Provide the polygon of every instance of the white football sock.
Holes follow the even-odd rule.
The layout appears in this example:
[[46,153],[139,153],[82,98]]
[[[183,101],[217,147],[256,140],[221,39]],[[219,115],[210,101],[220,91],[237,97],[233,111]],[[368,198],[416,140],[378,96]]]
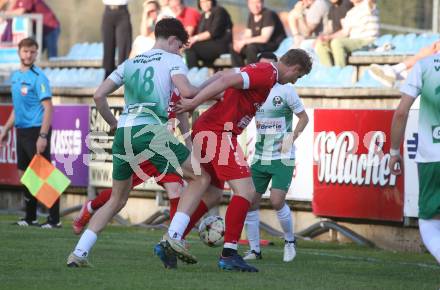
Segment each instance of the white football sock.
[[224,243],[224,248],[226,248],[230,249],[235,250],[237,251],[238,249],[238,245],[234,243]]
[[90,200],[87,204],[87,209],[90,214],[94,213],[94,211],[91,205],[91,201]]
[[419,229],[424,243],[429,252],[433,255],[440,265],[440,220],[431,219],[427,220],[423,219],[419,219]]
[[259,253],[261,251],[260,248],[260,238],[259,225],[260,223],[259,210],[254,210],[256,211],[249,211],[247,214],[245,222],[246,228],[246,232],[249,243],[250,249],[255,251]]
[[173,239],[180,240],[182,239],[182,236],[186,229],[189,223],[190,219],[190,217],[186,214],[182,212],[176,212],[176,213],[173,219],[170,224],[168,231],[169,236]]
[[286,241],[292,241],[296,238],[294,238],[293,227],[293,223],[289,206],[286,203],[281,209],[277,211],[277,216],[279,220],[281,227],[282,228],[284,233],[284,237]]
[[75,248],[74,252],[73,252],[75,256],[80,257],[87,257],[92,247],[93,247],[97,240],[97,234],[92,231],[88,229],[86,229],[82,235]]

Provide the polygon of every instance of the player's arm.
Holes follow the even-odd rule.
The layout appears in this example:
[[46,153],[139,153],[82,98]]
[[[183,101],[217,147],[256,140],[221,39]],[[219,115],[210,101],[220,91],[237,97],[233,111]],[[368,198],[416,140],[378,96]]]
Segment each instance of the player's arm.
[[292,133],[292,143],[295,142],[295,141],[304,130],[307,125],[309,121],[308,115],[307,114],[305,110],[296,114],[295,114],[298,118],[299,119],[297,124],[293,132]]
[[400,166],[396,168],[395,164],[401,162],[401,158],[399,150],[402,141],[404,137],[409,111],[415,99],[416,98],[403,94],[401,98],[400,102],[393,116],[391,127],[391,148],[390,152],[392,160],[390,160],[390,167],[391,173],[396,175],[401,174],[401,170]]
[[110,109],[107,100],[107,96],[117,90],[121,86],[117,84],[111,79],[107,78],[98,88],[95,93],[93,98],[96,105],[98,111],[106,122],[109,124],[112,130],[116,129],[117,125],[117,121]]
[[195,96],[199,91],[199,88],[192,85],[185,74],[176,74],[171,77],[173,83],[180,93],[181,98],[191,98]]
[[183,99],[176,105],[177,109],[176,112],[179,113],[191,111],[198,107],[201,104],[209,100],[217,98],[219,94],[223,93],[223,91],[230,87],[242,89],[243,88],[244,80],[242,74],[233,72],[221,74],[219,77],[204,88],[192,99]]
[[394,113],[391,128],[391,141],[389,166],[391,174],[398,175],[402,174],[401,168],[402,158],[400,152],[400,145],[404,137],[409,111],[414,101],[421,92],[423,84],[422,75],[422,69],[419,61],[417,62],[412,69],[405,82],[400,88],[402,96],[398,106]]
[[298,117],[298,121],[294,130],[290,133],[286,135],[283,141],[282,150],[283,153],[288,152],[293,145],[296,140],[302,132],[303,132],[309,121],[308,115],[307,114],[305,110],[302,111],[294,114]]
[[7,144],[5,144],[7,135],[9,131],[13,126],[15,121],[15,115],[14,110],[12,110],[6,122],[1,131],[0,136],[0,147]]
[[185,112],[186,113],[180,113],[176,115],[176,117],[178,120],[178,125],[177,125],[184,139],[185,143],[185,144],[189,150],[192,146],[192,144],[189,132],[190,132],[189,117],[189,113]]

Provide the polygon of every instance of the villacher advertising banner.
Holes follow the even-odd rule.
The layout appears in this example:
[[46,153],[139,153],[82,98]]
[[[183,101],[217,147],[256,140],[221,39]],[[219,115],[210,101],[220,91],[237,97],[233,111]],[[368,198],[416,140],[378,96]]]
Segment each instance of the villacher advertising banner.
[[404,191],[404,177],[392,175],[388,169],[390,142],[390,130],[394,110],[336,110],[314,109],[314,129],[315,133],[313,150],[314,166],[314,182],[313,211],[316,215],[324,216],[394,221],[402,221],[403,217]]

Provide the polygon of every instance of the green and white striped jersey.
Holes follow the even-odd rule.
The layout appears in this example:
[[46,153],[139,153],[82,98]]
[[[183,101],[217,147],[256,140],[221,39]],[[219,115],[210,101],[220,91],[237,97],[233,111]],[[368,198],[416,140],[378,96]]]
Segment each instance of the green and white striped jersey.
[[418,126],[418,146],[416,158],[416,162],[424,163],[429,162],[440,162],[440,53],[431,56],[423,59],[416,63],[410,73],[404,85],[400,89],[401,93],[416,98],[421,94]]
[[257,133],[257,138],[255,146],[255,152],[254,159],[266,160],[291,159],[295,159],[295,149],[294,145],[282,152],[283,141],[289,132],[292,132],[292,118],[294,113],[297,114],[304,111],[304,107],[292,84],[281,85],[278,82],[272,89],[264,104],[258,109],[255,117]]
[[174,88],[171,77],[178,74],[186,74],[188,70],[181,56],[164,51],[160,49],[152,49],[131,59],[127,60],[119,66],[109,77],[114,82],[118,85],[124,85],[125,92],[124,95],[125,105],[124,110],[119,119],[118,123],[118,127],[127,127],[148,124],[166,124],[168,119],[168,112],[169,101]]

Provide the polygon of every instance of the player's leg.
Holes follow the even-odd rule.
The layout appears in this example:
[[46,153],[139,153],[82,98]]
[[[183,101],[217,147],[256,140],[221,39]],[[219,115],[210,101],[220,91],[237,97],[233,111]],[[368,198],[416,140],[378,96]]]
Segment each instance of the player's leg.
[[[182,241],[182,237],[190,221],[190,217],[197,208],[203,195],[210,183],[210,177],[201,166],[198,158],[191,155],[187,148],[182,143],[170,143],[169,148],[176,157],[185,178],[188,184],[185,188],[179,201],[177,211],[171,222],[167,233],[163,236],[163,240],[166,241],[167,249],[174,251],[179,258],[188,263],[197,263],[196,257],[192,256]],[[157,156],[155,161],[159,166],[157,167],[160,172],[164,171],[159,167],[163,164],[170,165],[169,156],[163,156]],[[198,148],[196,143],[193,148]]]
[[[113,171],[112,175],[113,181],[112,188],[113,190],[109,201],[94,214],[90,221],[88,229],[84,231],[74,250],[69,256],[67,262],[67,267],[79,267],[88,266],[87,257],[91,249],[96,242],[98,233],[102,231],[115,214],[121,210],[127,202],[129,193],[132,187],[132,178],[134,170],[131,163],[132,159],[121,158],[121,156],[127,156],[125,142],[130,141],[131,150],[133,155],[140,153],[149,140],[143,136],[138,138],[133,138],[137,131],[142,130],[141,126],[136,127],[118,128],[116,132],[112,148],[113,156]],[[127,131],[131,134],[126,136]]]
[[[84,203],[82,207],[78,216],[73,220],[72,227],[75,234],[80,234],[89,222],[94,212],[103,206],[110,198],[112,193],[112,189],[111,188],[101,191],[93,200],[89,200]],[[153,165],[152,165],[148,160],[140,164],[141,170],[148,176],[153,176],[157,171]],[[132,186],[134,187],[144,182],[144,180],[136,174],[133,174],[132,181]]]
[[431,254],[437,261],[440,265],[440,216],[438,216],[437,219],[419,219],[419,229],[424,243],[426,247]]
[[226,270],[253,272],[259,272],[256,268],[247,264],[237,252],[238,246],[237,244],[243,228],[245,219],[251,203],[254,199],[256,194],[254,185],[251,177],[240,178],[242,179],[227,180],[234,194],[227,209],[225,217],[225,234],[224,239],[225,241],[221,256],[218,264],[219,268]]
[[440,176],[440,162],[433,162],[431,163],[418,163],[419,187],[419,228],[422,239],[426,247],[435,258],[440,265]]
[[132,186],[131,177],[124,180],[118,180],[114,179],[112,188],[113,188],[112,194],[108,202],[95,213],[91,219],[88,229],[84,231],[74,250],[69,257],[67,263],[68,267],[76,267],[87,266],[87,257],[90,251],[96,242],[97,238],[97,234],[103,230],[107,224],[114,216],[118,212],[125,206],[130,191]]
[[257,192],[256,196],[254,200],[251,205],[246,217],[245,223],[246,227],[246,233],[249,244],[249,251],[246,252],[243,258],[245,260],[251,260],[262,259],[260,244],[260,222],[259,207],[261,199],[261,194]]
[[293,229],[293,221],[290,208],[285,201],[287,193],[291,184],[294,168],[295,160],[273,160],[269,168],[269,170],[272,175],[272,185],[270,197],[272,206],[276,211],[279,222],[284,234],[285,243],[283,261],[288,262],[292,261],[296,255],[296,242]]
[[[163,187],[166,191],[169,199],[170,207],[170,219],[173,218],[177,208],[178,203],[183,187],[183,182],[180,176],[176,174],[167,174],[160,179],[162,180],[156,180],[157,183]],[[159,257],[163,264],[166,269],[177,269],[177,258],[175,254],[167,251],[165,243],[162,241],[155,245],[153,250],[155,255]],[[161,175],[157,172],[158,173],[154,176],[158,176]]]
[[207,190],[203,195],[201,200],[198,206],[194,212],[191,216],[188,226],[183,234],[183,240],[190,233],[192,229],[203,216],[212,208],[220,204],[224,190],[212,185],[210,185]]
[[260,223],[259,208],[261,197],[261,195],[265,193],[272,177],[267,170],[267,166],[262,164],[261,160],[257,160],[251,167],[252,177],[256,190],[257,194],[251,205],[246,217],[246,222],[245,220],[247,237],[249,242],[250,250],[245,254],[244,259],[247,260],[261,259],[262,258],[260,246],[260,228],[259,230]]

